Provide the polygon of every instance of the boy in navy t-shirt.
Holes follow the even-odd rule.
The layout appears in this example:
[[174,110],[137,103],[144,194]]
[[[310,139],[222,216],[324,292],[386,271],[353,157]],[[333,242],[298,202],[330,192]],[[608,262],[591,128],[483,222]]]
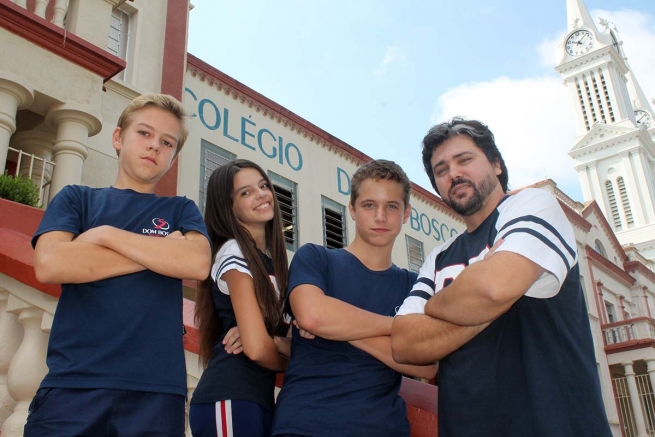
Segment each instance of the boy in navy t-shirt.
[[47,357],[49,370],[32,402],[24,436],[81,435],[184,436],[185,420],[186,374],[183,349],[182,278],[201,280],[207,277],[210,266],[210,247],[201,215],[192,201],[182,197],[160,197],[154,194],[155,186],[169,168],[183,146],[187,136],[182,106],[174,97],[158,94],[146,94],[134,99],[123,112],[113,133],[112,142],[118,156],[118,175],[112,187],[98,189],[82,186],[66,186],[51,202],[32,242],[35,248],[34,266],[37,279],[42,282],[63,284],[51,331]]
[[416,279],[416,275],[392,264],[391,253],[396,238],[410,214],[409,196],[410,182],[401,168],[393,162],[378,160],[363,165],[353,176],[349,211],[356,225],[355,239],[347,248],[332,250],[313,244],[304,245],[294,256],[289,273],[289,296],[290,310],[301,328],[316,336],[312,339],[304,338],[296,327],[293,333],[292,354],[282,389],[277,400],[273,435],[332,436],[339,435],[362,436],[410,436],[404,401],[398,395],[402,373],[431,379],[437,371],[434,365],[423,366],[399,365],[392,359],[390,333],[393,315],[406,296]]

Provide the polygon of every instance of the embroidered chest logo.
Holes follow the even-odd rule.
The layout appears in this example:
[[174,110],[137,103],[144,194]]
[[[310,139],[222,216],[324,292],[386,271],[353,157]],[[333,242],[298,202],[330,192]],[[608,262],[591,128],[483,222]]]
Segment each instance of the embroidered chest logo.
[[142,233],[146,235],[157,237],[165,237],[169,235],[170,224],[166,220],[162,218],[152,218],[152,228],[143,228]]

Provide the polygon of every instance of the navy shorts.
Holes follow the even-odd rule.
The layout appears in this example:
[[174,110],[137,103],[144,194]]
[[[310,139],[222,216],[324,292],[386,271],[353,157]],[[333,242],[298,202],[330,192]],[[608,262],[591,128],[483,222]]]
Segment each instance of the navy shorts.
[[24,431],[24,437],[64,437],[77,436],[120,437],[151,437],[160,436],[183,437],[185,433],[185,397],[181,395],[113,389],[90,389],[40,388],[32,401]]
[[239,400],[224,400],[214,403],[198,403],[190,405],[189,416],[189,421],[193,437],[270,437],[273,413],[254,402]]

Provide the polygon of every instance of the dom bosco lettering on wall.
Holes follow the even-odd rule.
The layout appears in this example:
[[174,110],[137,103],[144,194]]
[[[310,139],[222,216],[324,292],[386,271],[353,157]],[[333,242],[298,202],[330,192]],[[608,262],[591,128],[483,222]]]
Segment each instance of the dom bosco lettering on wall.
[[[227,107],[221,109],[215,102],[208,98],[198,98],[191,88],[185,88],[185,92],[197,103],[190,117],[198,117],[203,126],[211,131],[221,131],[224,137],[253,151],[259,150],[263,155],[269,159],[277,161],[281,165],[286,166],[295,171],[302,171],[304,162],[302,152],[298,146],[291,142],[285,142],[283,137],[266,128],[258,128],[256,122],[252,120],[252,116],[242,117],[238,120],[230,119],[230,113]],[[422,233],[438,242],[442,242],[458,234],[458,231],[424,213],[420,213],[416,208],[412,207],[409,223],[412,230]],[[336,180],[338,192],[346,196],[350,196],[351,186],[350,176],[344,169],[336,167]]]

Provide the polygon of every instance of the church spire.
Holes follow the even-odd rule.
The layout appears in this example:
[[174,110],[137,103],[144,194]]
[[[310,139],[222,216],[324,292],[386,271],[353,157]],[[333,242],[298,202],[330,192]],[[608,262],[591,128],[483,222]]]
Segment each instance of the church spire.
[[585,4],[584,4],[583,0],[567,0],[567,9],[568,33],[579,27],[585,27],[591,29],[597,35],[598,31]]

